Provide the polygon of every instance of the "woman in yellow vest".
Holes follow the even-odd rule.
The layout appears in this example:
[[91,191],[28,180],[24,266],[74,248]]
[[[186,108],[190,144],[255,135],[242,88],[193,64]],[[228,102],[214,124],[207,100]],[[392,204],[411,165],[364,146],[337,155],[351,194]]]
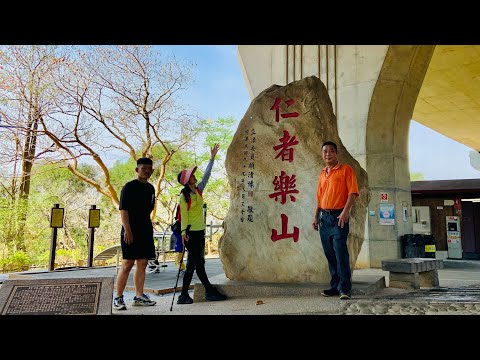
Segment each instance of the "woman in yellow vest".
[[205,300],[210,301],[217,301],[226,300],[226,296],[222,294],[210,283],[205,270],[204,250],[205,246],[205,221],[203,215],[203,201],[202,194],[209,179],[215,158],[220,146],[216,143],[211,149],[211,157],[201,181],[196,186],[197,180],[194,174],[198,166],[183,170],[179,173],[177,179],[184,187],[181,192],[180,197],[181,230],[183,243],[188,251],[187,265],[183,279],[183,284],[181,293],[176,304],[189,304],[193,303],[193,299],[189,296],[188,292],[194,271],[196,271],[198,277],[205,288]]

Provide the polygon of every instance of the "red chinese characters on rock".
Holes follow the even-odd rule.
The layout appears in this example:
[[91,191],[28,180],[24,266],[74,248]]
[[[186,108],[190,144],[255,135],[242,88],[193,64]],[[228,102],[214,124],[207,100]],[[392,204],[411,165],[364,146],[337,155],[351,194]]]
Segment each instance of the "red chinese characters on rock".
[[292,233],[287,233],[288,223],[288,219],[287,215],[283,214],[281,214],[282,226],[282,233],[280,234],[279,235],[276,229],[272,229],[272,232],[271,239],[273,242],[284,239],[289,238],[293,238],[294,242],[298,242],[299,232],[299,228],[295,226],[294,227],[294,232]]
[[277,191],[269,195],[270,198],[275,198],[275,201],[278,201],[278,197],[281,196],[281,200],[280,202],[283,206],[286,202],[287,195],[290,195],[290,199],[292,202],[296,202],[296,198],[290,194],[295,193],[300,193],[296,188],[295,190],[296,184],[296,175],[289,176],[282,170],[280,176],[275,176],[273,183],[275,186],[274,190]]
[[[283,206],[287,201],[289,195],[291,202],[296,202],[296,197],[291,194],[296,194],[300,192],[296,189],[296,175],[292,174],[290,177],[285,171],[281,170],[280,176],[276,176],[272,182],[274,186],[274,192],[269,194],[269,198],[275,198],[276,202],[280,196],[280,202]],[[276,159],[280,157],[282,161],[294,162],[294,147],[299,143],[296,139],[296,136],[291,136],[287,130],[283,130],[283,137],[279,139],[281,143],[273,147],[274,150],[278,152],[275,158]],[[293,238],[294,242],[298,242],[299,236],[299,228],[295,226],[293,228],[293,233],[288,233],[288,216],[285,214],[281,214],[282,227],[280,235],[276,229],[272,229],[271,238],[273,242],[284,239]],[[299,117],[299,112],[293,112],[280,114],[280,106],[282,99],[276,97],[274,103],[270,110],[275,110],[276,112],[275,118],[278,123],[281,115],[282,118]],[[285,101],[288,107],[295,103],[295,99],[290,99]]]
[[[271,110],[275,110],[276,112],[276,122],[279,122],[279,116],[283,117],[281,118],[287,118],[296,117],[300,116],[298,112],[287,113],[283,114],[280,115],[280,104],[282,100],[283,99],[277,98],[275,98],[275,101],[273,105],[270,109]],[[295,103],[295,99],[290,99],[285,101],[288,107]]]
[[281,144],[277,145],[272,148],[275,150],[280,150],[275,158],[275,159],[279,157],[281,154],[282,158],[282,161],[287,161],[292,162],[294,159],[294,151],[293,146],[297,145],[298,141],[296,140],[296,136],[291,137],[288,131],[284,130],[284,135],[281,139],[280,137]]

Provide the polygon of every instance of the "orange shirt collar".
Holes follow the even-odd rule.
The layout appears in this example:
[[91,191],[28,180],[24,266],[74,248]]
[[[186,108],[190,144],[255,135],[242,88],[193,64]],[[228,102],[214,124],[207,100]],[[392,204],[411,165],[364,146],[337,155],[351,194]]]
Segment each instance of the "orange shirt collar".
[[[339,168],[341,165],[341,164],[339,161],[336,166],[332,168],[331,169],[331,170],[335,170]],[[327,166],[325,166],[322,170],[322,172],[325,172],[326,173]]]

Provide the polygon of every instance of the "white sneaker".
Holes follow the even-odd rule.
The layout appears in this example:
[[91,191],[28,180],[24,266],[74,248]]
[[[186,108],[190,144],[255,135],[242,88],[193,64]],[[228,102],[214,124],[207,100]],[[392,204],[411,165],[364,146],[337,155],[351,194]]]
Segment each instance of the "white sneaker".
[[133,306],[154,306],[156,303],[157,302],[152,300],[145,294],[144,294],[140,297],[135,296],[133,299],[132,307]]
[[122,296],[114,298],[113,304],[113,308],[116,310],[126,310],[127,308],[122,295]]

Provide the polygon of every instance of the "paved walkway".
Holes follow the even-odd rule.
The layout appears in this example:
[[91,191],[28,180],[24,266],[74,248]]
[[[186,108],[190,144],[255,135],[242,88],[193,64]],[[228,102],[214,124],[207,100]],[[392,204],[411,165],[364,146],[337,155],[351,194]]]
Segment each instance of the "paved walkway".
[[[388,287],[388,273],[379,269],[369,269],[353,270],[353,287],[357,292],[351,300],[341,301],[336,297],[326,298],[318,295],[272,296],[261,296],[233,297],[223,302],[196,302],[190,305],[177,305],[178,289],[172,307],[173,291],[178,272],[173,262],[169,262],[157,273],[146,273],[145,290],[153,300],[157,301],[157,305],[152,307],[134,307],[130,305],[134,295],[132,273],[130,276],[125,294],[128,311],[113,311],[113,315],[269,315],[358,314],[378,314],[382,315],[397,314],[427,315],[434,314],[449,314],[462,315],[480,314],[480,261],[444,260],[445,268],[438,270],[440,283],[439,288],[410,291],[386,287],[369,294],[362,293],[359,289],[366,288],[384,277]],[[0,282],[8,278],[43,278],[115,276],[115,267],[75,268],[61,271],[47,272],[27,272],[11,274],[0,274]],[[212,284],[218,284],[225,279],[220,259],[216,258],[206,258],[206,270]],[[195,274],[192,284],[200,283]],[[292,285],[279,285],[288,287],[291,295]],[[178,286],[181,287],[182,277],[180,276]],[[193,290],[189,290],[193,298]]]

